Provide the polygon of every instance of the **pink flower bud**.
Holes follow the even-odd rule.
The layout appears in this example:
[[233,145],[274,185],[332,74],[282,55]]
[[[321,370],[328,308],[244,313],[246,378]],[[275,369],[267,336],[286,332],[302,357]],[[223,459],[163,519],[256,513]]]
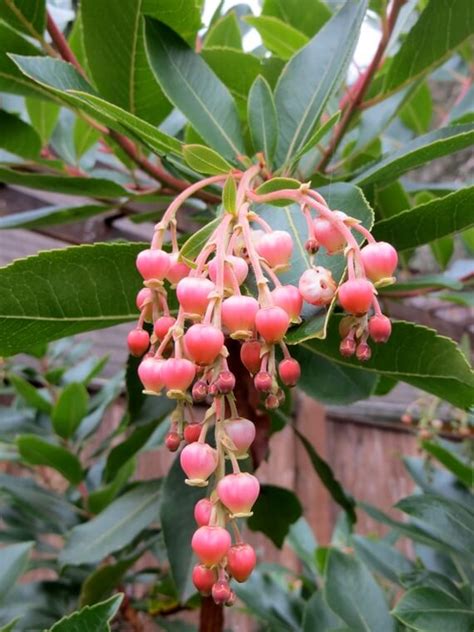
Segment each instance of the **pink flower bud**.
[[216,488],[218,497],[231,513],[231,517],[244,517],[252,515],[252,508],[259,494],[260,486],[257,478],[249,473],[240,473],[236,474],[230,474],[221,479]]
[[167,448],[170,452],[175,452],[178,450],[181,443],[181,439],[178,433],[174,432],[170,432],[167,436],[165,440],[165,444]]
[[215,286],[213,282],[206,278],[196,277],[185,277],[178,283],[176,291],[177,297],[182,308],[186,313],[195,316],[202,316],[205,312],[209,302],[209,294],[215,290]]
[[191,543],[192,549],[201,562],[207,566],[212,566],[218,564],[226,555],[231,545],[231,537],[227,530],[218,526],[201,526],[194,534]]
[[165,277],[171,265],[170,255],[164,251],[159,249],[147,249],[139,253],[136,260],[136,266],[142,277],[146,280],[154,279],[163,280]]
[[247,580],[256,566],[256,556],[255,551],[251,545],[244,543],[240,543],[235,545],[231,546],[227,554],[227,569],[230,575],[238,582],[243,582]]
[[259,255],[266,260],[269,266],[273,268],[282,268],[287,267],[290,261],[293,249],[293,241],[291,235],[285,231],[276,230],[269,233],[263,234],[256,244],[256,249]]
[[336,226],[327,219],[323,218],[316,218],[313,222],[315,236],[320,245],[324,246],[328,252],[328,254],[333,254],[344,249],[347,242]]
[[168,333],[171,327],[173,327],[176,321],[175,317],[169,316],[162,316],[155,321],[154,326],[154,332],[158,340],[162,341]]
[[144,318],[145,322],[151,322],[152,318],[152,313],[153,309],[152,304],[152,291],[148,288],[142,288],[138,293],[136,297],[136,305],[139,311],[144,310]]
[[266,396],[264,405],[267,410],[274,410],[280,407],[280,398],[275,394],[271,393]]
[[236,448],[236,454],[237,458],[242,457],[247,455],[248,450],[255,438],[256,432],[255,426],[252,421],[244,418],[234,418],[225,422],[224,428],[228,436],[229,436]]
[[263,308],[258,311],[255,318],[255,323],[257,331],[267,343],[272,344],[281,341],[285,335],[290,321],[287,312],[282,308],[275,305],[275,306]]
[[255,376],[254,381],[254,385],[257,391],[264,393],[271,391],[273,385],[273,381],[272,377],[268,372],[264,371],[259,371]]
[[205,497],[197,502],[194,508],[194,516],[196,523],[200,526],[207,526],[209,523],[212,511],[212,504],[210,500]]
[[224,336],[222,332],[212,325],[200,324],[195,324],[190,327],[183,337],[184,345],[188,356],[196,363],[202,365],[209,365],[214,362],[222,349],[224,342]]
[[217,464],[217,451],[206,443],[193,442],[184,447],[180,455],[180,463],[183,470],[187,476],[186,483],[195,486],[199,486],[203,487],[207,485],[207,480],[211,474],[215,471]]
[[162,371],[162,378],[165,386],[168,391],[179,391],[183,392],[187,390],[193,381],[195,376],[196,369],[194,363],[186,359],[178,358],[170,358],[163,363],[161,371]]
[[195,402],[201,402],[205,400],[208,394],[208,388],[207,383],[203,380],[197,380],[193,386],[192,391],[192,397]]
[[166,275],[166,277],[171,284],[176,284],[182,279],[188,276],[190,271],[190,267],[184,262],[179,260],[179,252],[174,254],[170,255],[170,267]]
[[223,301],[222,306],[222,323],[232,336],[238,338],[242,338],[249,337],[253,332],[255,324],[255,318],[259,308],[258,302],[255,298],[247,296],[232,296]]
[[292,285],[285,285],[274,288],[271,294],[275,305],[284,309],[287,313],[291,321],[298,321],[303,305],[303,300],[298,288]]
[[[247,277],[249,269],[246,261],[241,257],[230,255],[225,257],[224,270],[224,284],[226,288],[232,290],[234,287],[234,283],[233,279],[235,278],[237,285],[240,287]],[[209,262],[208,269],[210,279],[215,283],[217,282],[217,259],[214,258]]]
[[292,358],[288,358],[283,360],[279,363],[278,370],[281,381],[287,386],[295,386],[299,379],[301,375],[301,368],[297,360]]
[[184,438],[187,443],[192,443],[198,441],[202,429],[201,424],[197,423],[191,423],[186,425],[184,429],[183,434]]
[[128,348],[131,354],[138,357],[142,356],[148,349],[150,344],[149,335],[145,330],[141,329],[136,329],[129,332],[127,339]]
[[339,349],[340,353],[343,357],[351,357],[355,354],[356,350],[356,343],[353,336],[349,335],[341,341]]
[[217,579],[217,574],[215,569],[207,568],[204,564],[199,564],[194,566],[192,573],[192,580],[194,585],[199,592],[204,596],[208,596],[211,594],[212,588]]
[[374,342],[379,343],[383,343],[387,342],[390,337],[392,329],[391,322],[389,318],[383,315],[375,315],[369,319],[368,326],[370,336]]
[[260,355],[262,347],[261,342],[254,340],[252,341],[248,341],[243,343],[240,350],[240,358],[242,363],[249,372],[252,375],[258,372],[261,364],[261,357]]
[[342,307],[348,312],[358,316],[364,315],[369,310],[373,300],[374,292],[374,288],[371,282],[366,279],[358,279],[348,280],[339,287],[338,294],[339,301]]
[[332,300],[336,292],[337,286],[330,271],[323,267],[320,266],[306,270],[299,279],[299,291],[304,300],[312,305],[319,306],[323,306],[329,304]]
[[359,361],[361,361],[365,362],[369,360],[370,360],[372,354],[371,350],[369,346],[366,342],[360,342],[356,350],[356,356]]
[[398,262],[398,256],[397,252],[393,246],[386,242],[376,242],[367,245],[361,249],[361,256],[366,274],[374,283],[383,279],[392,277],[396,269]]
[[145,389],[150,392],[159,393],[162,389],[164,385],[164,382],[162,374],[162,369],[165,362],[161,359],[151,357],[147,357],[143,359],[138,368],[138,375]]
[[213,599],[216,604],[225,604],[231,598],[232,592],[228,582],[225,580],[219,580],[212,586],[212,595]]
[[235,387],[236,381],[235,377],[233,373],[229,371],[221,371],[218,376],[215,384],[219,393],[223,394],[227,394],[233,391]]

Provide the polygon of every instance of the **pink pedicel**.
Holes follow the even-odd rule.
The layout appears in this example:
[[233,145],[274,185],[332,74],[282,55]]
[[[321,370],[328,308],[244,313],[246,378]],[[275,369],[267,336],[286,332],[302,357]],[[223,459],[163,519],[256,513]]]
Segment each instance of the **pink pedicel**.
[[258,240],[256,245],[256,249],[258,253],[268,264],[271,268],[286,268],[289,264],[293,250],[293,241],[291,235],[285,231],[276,230],[262,235]]
[[164,385],[168,391],[176,391],[185,392],[189,387],[193,381],[195,376],[196,370],[195,364],[189,360],[182,358],[171,358],[164,361],[161,371]]
[[221,330],[212,325],[200,324],[195,324],[188,329],[183,338],[185,348],[188,356],[195,362],[200,365],[209,365],[213,363],[221,351],[224,344],[224,336]]
[[299,362],[292,358],[288,358],[281,361],[278,366],[278,370],[281,381],[287,386],[291,387],[295,386],[299,379],[301,375],[301,368]]
[[199,592],[204,596],[208,596],[211,594],[212,588],[215,583],[217,579],[217,574],[215,569],[209,568],[202,564],[199,564],[194,566],[192,573],[192,580],[194,585]]
[[180,463],[183,470],[187,476],[186,483],[192,486],[207,486],[207,480],[211,474],[215,471],[217,464],[217,451],[206,443],[193,442],[184,447],[180,455]]
[[216,526],[201,526],[194,534],[192,538],[191,545],[194,552],[203,565],[212,566],[218,564],[226,555],[231,545],[231,537],[227,530],[222,527]]
[[338,292],[338,298],[341,305],[346,311],[357,316],[361,316],[367,313],[371,306],[374,296],[374,287],[372,283],[365,278],[349,280],[340,285]]
[[162,369],[165,362],[164,360],[152,357],[148,357],[143,359],[138,368],[138,375],[146,391],[153,393],[159,393],[164,386],[164,382],[162,374]]
[[180,304],[185,313],[197,316],[202,316],[206,310],[209,303],[209,295],[216,290],[213,282],[206,278],[186,277],[178,283],[176,290],[177,297]]
[[303,299],[311,305],[320,306],[328,305],[333,299],[337,289],[337,285],[334,280],[330,271],[323,267],[319,266],[305,271],[299,279],[299,291]]
[[220,500],[228,509],[231,513],[231,517],[244,517],[252,515],[252,508],[259,494],[260,486],[257,478],[249,473],[239,473],[235,474],[230,474],[221,479],[217,485],[217,493]]
[[141,356],[148,350],[150,342],[149,335],[145,330],[141,329],[136,329],[129,332],[127,339],[128,347],[131,354],[137,357]]
[[[224,284],[227,289],[232,290],[234,289],[236,283],[240,287],[247,277],[249,270],[247,262],[241,257],[230,255],[225,257],[224,266]],[[217,272],[218,268],[217,263],[217,259],[214,259],[209,262],[208,269],[210,279],[215,283],[217,282]]]
[[149,249],[140,252],[137,257],[136,262],[137,268],[144,280],[153,280],[151,279],[163,280],[166,276],[171,264],[170,255],[164,251],[159,249]]
[[261,353],[262,347],[261,343],[255,340],[247,341],[242,344],[240,351],[240,358],[242,363],[249,372],[250,374],[254,375],[259,371],[261,363]]
[[290,285],[282,285],[284,286],[279,286],[273,289],[271,295],[275,305],[284,309],[292,322],[298,322],[303,305],[303,299],[297,287]]
[[390,337],[392,329],[391,322],[389,318],[381,314],[375,315],[370,318],[368,324],[368,328],[369,334],[373,341],[377,343],[383,343],[387,342]]
[[196,504],[194,508],[194,517],[196,522],[200,527],[209,525],[213,505],[209,499],[200,499]]
[[162,316],[155,321],[154,326],[154,333],[159,341],[162,341],[168,333],[171,327],[173,327],[176,322],[175,318],[171,316]]
[[184,262],[179,260],[179,252],[174,254],[170,255],[170,266],[167,272],[166,277],[169,282],[173,284],[177,284],[180,280],[188,276],[190,272],[191,268]]
[[276,306],[262,308],[258,311],[255,318],[255,323],[257,331],[267,343],[272,344],[281,341],[285,335],[290,323],[290,320],[288,314],[283,308]]
[[256,555],[255,551],[251,545],[244,543],[240,543],[235,545],[231,546],[227,554],[227,569],[230,575],[238,582],[245,582],[251,574],[256,565]]
[[255,439],[256,431],[254,423],[248,419],[242,418],[235,418],[226,421],[224,427],[225,431],[231,440],[235,447],[235,454],[238,459],[246,456],[251,445]]
[[362,248],[360,254],[367,277],[375,283],[384,279],[390,279],[393,275],[396,269],[398,262],[398,256],[397,252],[393,246],[386,242],[377,242],[369,244]]
[[255,318],[259,308],[258,302],[255,298],[247,296],[231,296],[223,301],[222,306],[222,324],[234,338],[243,338],[251,336],[255,326]]

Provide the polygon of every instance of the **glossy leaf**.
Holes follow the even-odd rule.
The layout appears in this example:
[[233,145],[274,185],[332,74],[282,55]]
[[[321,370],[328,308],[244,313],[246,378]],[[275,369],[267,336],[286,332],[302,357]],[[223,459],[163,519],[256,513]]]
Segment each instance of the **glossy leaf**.
[[42,39],[44,29],[46,20],[45,10],[45,0],[4,0],[0,5],[0,17],[16,29],[21,31],[30,37],[37,39]]
[[93,571],[84,581],[81,588],[80,599],[79,601],[81,606],[98,603],[97,602],[106,598],[116,587],[120,585],[125,574],[138,559],[138,555],[102,566]]
[[238,50],[242,50],[242,37],[237,17],[235,11],[230,11],[228,14],[221,18],[214,24],[210,28],[207,32],[203,43],[204,48],[217,47],[227,47]]
[[[301,181],[291,178],[277,176],[266,181],[258,187],[255,191],[258,195],[264,195],[270,193],[287,189],[299,190],[301,187]],[[288,206],[289,202],[288,198],[281,197],[281,199],[272,201],[272,206],[281,206],[285,207]]]
[[216,218],[197,231],[185,242],[180,251],[180,258],[191,263],[198,253],[199,254],[206,242],[219,225],[221,221],[220,217]]
[[262,62],[259,58],[252,54],[225,47],[214,47],[203,49],[201,56],[218,77],[225,85],[234,97],[239,105],[239,111],[245,109],[245,103],[251,87],[260,72],[262,72]]
[[420,587],[407,591],[398,602],[393,612],[394,616],[411,629],[420,630],[424,632],[445,632],[449,629],[458,632],[470,632],[474,625],[474,610],[442,590],[425,587]]
[[231,165],[216,152],[208,147],[196,144],[192,144],[183,146],[183,155],[186,162],[192,169],[203,174],[216,175],[228,173],[232,169]]
[[270,167],[272,164],[278,138],[278,125],[276,109],[271,89],[268,83],[262,76],[258,76],[252,86],[249,94],[247,115],[254,151],[263,153]]
[[402,295],[405,293],[422,291],[423,290],[435,291],[439,289],[462,289],[462,282],[446,274],[432,274],[428,275],[418,275],[406,280],[402,280],[398,281],[392,285],[380,289],[380,295],[393,296]]
[[222,197],[222,202],[224,210],[231,213],[235,214],[237,212],[236,203],[237,188],[236,186],[235,179],[230,175],[226,180],[223,188]]
[[425,459],[413,457],[404,457],[403,462],[409,474],[416,484],[422,490],[427,493],[445,497],[465,505],[469,506],[471,499],[470,492],[459,479],[446,469],[435,466],[431,459],[428,463]]
[[424,450],[430,454],[442,464],[447,469],[451,472],[463,483],[469,488],[473,486],[474,482],[474,474],[473,469],[457,458],[453,452],[443,447],[440,443],[436,443],[432,441],[423,441],[422,445]]
[[474,215],[472,211],[474,203],[474,187],[467,187],[443,197],[437,198],[393,216],[377,223],[374,227],[373,233],[376,239],[390,242],[399,250],[409,249],[435,240],[470,227],[474,225]]
[[276,17],[262,15],[260,16],[248,16],[244,18],[247,23],[256,28],[261,37],[266,48],[280,58],[284,60],[288,60],[301,48],[308,42],[308,37],[303,33]]
[[161,494],[160,481],[155,481],[140,482],[132,489],[117,499],[96,517],[74,528],[71,532],[59,557],[60,562],[64,565],[94,564],[103,559],[108,555],[123,548],[131,542],[147,527],[159,517],[159,499]]
[[156,0],[143,0],[142,5],[142,12],[146,15],[153,17],[167,25],[191,45],[194,46],[196,34],[201,25],[200,0],[182,0],[178,3],[174,0],[161,0],[157,3]]
[[86,606],[70,615],[66,616],[52,626],[48,632],[110,632],[110,622],[117,613],[124,595],[119,593],[104,601],[91,606]]
[[395,624],[389,613],[382,589],[376,582],[365,566],[359,560],[341,552],[336,549],[331,549],[329,553],[326,570],[326,579],[324,591],[325,598],[330,607],[346,624],[352,632],[390,632],[395,630]]
[[339,110],[332,115],[328,119],[328,120],[319,127],[316,130],[302,148],[297,152],[293,158],[292,162],[295,162],[302,158],[303,155],[315,148],[319,141],[336,125],[339,120],[341,113]]
[[411,572],[415,566],[397,549],[393,546],[383,541],[375,540],[370,537],[366,537],[354,534],[353,539],[357,556],[372,570],[396,584],[401,584],[400,577],[402,574]]
[[271,16],[278,18],[310,37],[314,36],[331,16],[331,12],[325,3],[321,0],[264,0],[262,12],[262,15]]
[[445,155],[450,154],[470,146],[474,138],[474,129],[472,125],[458,125],[439,129],[419,137],[411,141],[398,150],[390,153],[375,164],[356,176],[353,181],[356,184],[364,186],[373,183],[383,183],[393,181],[402,174],[425,163]]
[[431,93],[430,89],[427,83],[423,81],[417,88],[409,98],[400,111],[399,115],[404,125],[417,134],[422,134],[429,131],[433,114],[433,107]]
[[365,0],[358,2],[347,2],[337,14],[331,18],[304,48],[294,55],[285,67],[278,81],[275,93],[275,101],[278,114],[280,132],[276,160],[277,166],[287,163],[309,140],[329,98],[342,80],[344,76],[358,37],[359,29],[366,10]]
[[272,485],[262,485],[260,489],[260,494],[253,508],[253,516],[247,519],[247,524],[250,529],[254,531],[261,531],[279,548],[281,548],[292,524],[296,522],[302,515],[302,508],[300,502],[293,492],[284,488]]
[[474,32],[474,13],[472,3],[468,0],[453,0],[441,4],[436,0],[429,0],[419,19],[407,35],[390,65],[384,84],[384,92],[390,92],[399,88],[406,83],[427,72],[452,54],[460,44]]
[[111,482],[95,489],[89,493],[87,500],[87,507],[92,514],[97,514],[104,510],[119,494],[135,472],[137,466],[136,459],[132,457],[122,463]]
[[7,594],[12,588],[15,583],[24,573],[27,569],[28,561],[31,550],[35,542],[22,542],[6,546],[1,548],[1,563],[0,576],[0,601],[4,600]]
[[0,270],[0,354],[6,356],[25,351],[41,343],[82,332],[106,327],[136,319],[135,296],[142,283],[135,267],[135,258],[144,245],[112,243],[79,246],[46,252],[16,261]]
[[114,0],[103,0],[99,3],[94,0],[81,0],[81,15],[83,26],[83,39],[90,72],[93,80],[103,98],[144,119],[152,123],[160,123],[170,111],[172,106],[165,97],[150,68],[145,49],[141,11],[142,0],[123,0],[118,3]]
[[84,384],[74,382],[69,384],[61,391],[57,400],[54,405],[51,415],[53,426],[56,433],[60,436],[66,439],[70,438],[74,433],[87,413],[88,399],[88,394]]
[[101,136],[99,131],[92,126],[89,122],[79,117],[74,124],[73,138],[76,157],[78,160],[96,144]]
[[2,132],[0,136],[0,148],[4,149],[11,153],[24,158],[33,160],[39,157],[39,153],[41,148],[41,141],[35,130],[29,125],[16,116],[4,110],[0,110],[0,128]]
[[317,590],[310,598],[307,602],[305,608],[302,625],[302,632],[331,632],[335,630],[341,629],[342,622],[329,607],[324,598],[322,591]]
[[35,228],[37,227],[71,223],[84,220],[105,212],[111,208],[105,205],[93,204],[86,205],[69,207],[57,206],[50,206],[23,212],[9,214],[4,216],[0,217],[0,230],[22,228]]
[[180,109],[203,139],[226,158],[233,159],[244,152],[240,125],[234,100],[224,85],[209,68],[202,59],[167,27],[152,20],[146,19],[146,39],[149,58],[153,70],[164,92],[174,105]]
[[17,446],[23,460],[32,465],[44,465],[52,468],[60,472],[71,484],[78,484],[83,478],[83,473],[81,465],[77,457],[68,450],[62,447],[50,443],[35,435],[20,435],[17,440]]
[[392,336],[385,345],[372,345],[372,359],[362,365],[353,359],[344,358],[339,354],[340,337],[338,329],[339,318],[334,317],[330,320],[326,340],[315,339],[298,341],[298,329],[288,334],[288,343],[293,344],[302,344],[303,348],[317,355],[321,355],[342,365],[356,367],[400,380],[438,396],[461,408],[466,408],[474,404],[474,376],[464,356],[452,340],[438,335],[433,330],[407,322],[393,322]]
[[59,107],[57,104],[36,98],[28,97],[25,100],[26,107],[31,124],[39,135],[43,143],[47,143],[50,138],[58,119],[59,113]]

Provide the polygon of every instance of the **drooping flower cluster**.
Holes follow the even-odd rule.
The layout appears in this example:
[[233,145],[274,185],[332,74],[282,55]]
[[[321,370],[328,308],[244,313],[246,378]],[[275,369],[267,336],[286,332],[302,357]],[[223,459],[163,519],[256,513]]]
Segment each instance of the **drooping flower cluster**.
[[[397,264],[397,254],[389,244],[375,242],[370,234],[355,220],[338,211],[330,210],[321,195],[305,186],[263,194],[255,193],[255,186],[261,183],[258,165],[244,172],[236,171],[228,176],[212,176],[192,185],[174,200],[156,227],[150,249],[142,251],[137,258],[137,267],[145,283],[137,298],[137,306],[140,311],[139,325],[127,336],[130,353],[143,358],[137,370],[146,394],[159,395],[163,391],[177,403],[165,444],[174,452],[184,443],[179,458],[188,485],[206,487],[212,482],[212,492],[195,506],[195,517],[198,527],[192,539],[192,547],[199,561],[193,572],[194,585],[204,595],[211,594],[216,602],[230,605],[235,598],[228,580],[245,581],[255,567],[256,557],[253,548],[241,539],[236,519],[249,516],[259,493],[258,479],[250,473],[240,471],[239,461],[246,458],[255,436],[255,426],[251,420],[240,417],[234,391],[236,379],[228,366],[226,336],[241,342],[241,361],[251,375],[267,409],[277,408],[284,399],[283,386],[295,386],[301,374],[299,363],[292,358],[285,343],[285,336],[292,325],[300,322],[304,301],[315,306],[329,306],[337,296],[341,306],[349,314],[341,322],[341,354],[364,360],[370,359],[369,337],[376,342],[384,342],[390,337],[390,320],[382,315],[376,296],[375,285],[390,282]],[[176,213],[186,199],[205,186],[223,182],[228,177],[238,183],[233,209],[223,209],[219,223],[195,258],[179,251],[176,232]],[[306,243],[310,264],[300,277],[298,286],[282,284],[278,274],[290,268],[294,245],[292,236],[284,230],[274,230],[255,210],[254,204],[283,198],[299,203],[307,221]],[[348,278],[339,288],[328,269],[312,264],[321,245],[331,254],[343,252],[347,258]],[[193,402],[208,403],[208,409],[201,423],[195,421]],[[167,294],[175,289],[179,307],[174,316],[170,312]],[[362,233],[369,243],[360,250],[352,229]],[[167,232],[171,239],[171,254],[162,248]],[[153,328],[151,336],[144,328],[144,323],[151,323]],[[228,529],[232,528],[234,544]]]

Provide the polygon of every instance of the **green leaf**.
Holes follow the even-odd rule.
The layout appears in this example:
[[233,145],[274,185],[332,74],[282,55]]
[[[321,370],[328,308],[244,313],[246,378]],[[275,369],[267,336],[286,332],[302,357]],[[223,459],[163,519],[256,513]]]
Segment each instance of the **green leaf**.
[[440,4],[438,0],[429,0],[419,19],[407,35],[397,53],[390,64],[384,84],[384,93],[393,91],[410,81],[424,74],[441,63],[454,52],[457,47],[474,32],[474,13],[473,6],[470,0],[454,0]]
[[0,148],[4,149],[11,153],[22,157],[22,158],[34,160],[39,157],[41,146],[41,141],[35,130],[29,125],[20,119],[19,117],[4,110],[0,110],[0,128],[2,132],[0,136]]
[[132,455],[128,460],[124,461],[118,469],[112,481],[108,484],[96,489],[89,494],[87,501],[87,506],[90,512],[97,514],[104,510],[118,495],[135,472],[136,468],[136,460]]
[[330,466],[322,459],[308,439],[295,428],[293,428],[295,433],[303,445],[306,451],[316,473],[323,484],[329,492],[334,501],[343,508],[352,524],[356,523],[355,504],[353,498],[346,494],[340,483],[336,480]]
[[168,28],[147,18],[146,23],[146,40],[151,66],[164,92],[174,105],[180,109],[199,134],[215,149],[225,157],[231,159],[244,153],[244,148],[238,116],[234,100],[228,90],[201,58]]
[[359,35],[359,31],[365,12],[367,3],[363,0],[359,2],[347,2],[337,14],[331,18],[304,48],[294,55],[285,67],[278,81],[275,93],[275,101],[278,114],[280,134],[277,151],[276,161],[277,165],[286,164],[304,146],[311,136],[331,94],[336,90],[346,71]]
[[117,613],[124,595],[119,593],[104,601],[91,606],[87,605],[80,610],[64,617],[52,626],[48,632],[110,632],[110,622]]
[[116,587],[120,585],[126,573],[137,560],[139,556],[137,555],[98,568],[88,575],[82,584],[79,602],[81,606],[97,603],[99,601],[106,598]]
[[44,465],[53,468],[59,472],[72,484],[77,484],[83,479],[84,475],[81,464],[77,457],[68,450],[64,448],[50,443],[33,434],[18,436],[17,442],[17,446],[21,456],[27,463],[34,465]]
[[467,124],[442,128],[419,137],[405,145],[400,149],[391,153],[355,177],[353,183],[364,186],[372,183],[389,182],[394,180],[404,173],[427,162],[443,156],[448,155],[470,146],[474,138],[474,126]]
[[0,601],[4,600],[10,590],[18,579],[23,575],[27,568],[30,551],[34,545],[34,542],[22,542],[15,544],[9,545],[1,548],[1,559],[2,561],[0,573]]
[[341,627],[342,622],[329,607],[324,598],[322,591],[318,590],[311,597],[307,602],[305,608],[302,625],[302,632],[332,632]]
[[305,154],[315,148],[318,142],[338,123],[341,113],[341,111],[338,111],[331,115],[327,121],[317,128],[310,138],[304,145],[295,155],[292,160],[293,163],[297,162]]
[[462,505],[452,500],[431,494],[416,495],[405,498],[397,503],[397,508],[413,517],[426,523],[433,534],[440,540],[465,555],[472,557],[474,549],[474,514]]
[[430,248],[435,259],[441,269],[445,270],[451,259],[454,253],[454,238],[449,235],[438,239],[434,241],[429,244]]
[[[292,178],[282,177],[274,177],[260,185],[255,191],[258,195],[264,195],[270,193],[287,189],[299,190],[302,186],[300,181]],[[282,197],[281,199],[272,201],[272,206],[288,206],[289,202],[287,198]]]
[[83,26],[83,36],[88,65],[93,80],[103,98],[154,124],[161,122],[171,110],[171,105],[165,97],[157,82],[148,62],[145,49],[141,11],[142,0],[123,0],[118,3],[114,0],[103,0],[99,3],[94,0],[81,0],[81,14]]
[[73,137],[76,156],[77,160],[81,157],[97,143],[100,137],[100,132],[87,121],[81,118],[78,118],[74,125]]
[[436,198],[428,202],[404,211],[379,222],[374,226],[373,233],[377,240],[390,242],[399,250],[405,250],[422,244],[431,242],[435,240],[470,227],[474,225],[474,215],[472,211],[474,203],[474,186],[461,189],[443,197]]
[[[328,327],[326,340],[312,339],[301,342],[304,349],[346,366],[351,366],[404,381],[448,401],[457,407],[466,408],[474,404],[474,376],[464,356],[453,341],[445,337],[438,336],[435,331],[412,323],[398,322],[393,323],[392,334],[388,342],[382,345],[372,345],[372,358],[362,366],[355,360],[342,357],[339,352],[340,336],[338,329],[339,317],[332,317]],[[298,328],[293,335],[290,331],[287,339],[290,344],[298,344]]]
[[20,620],[21,616],[18,616],[13,619],[6,624],[0,627],[0,632],[13,632],[16,626],[16,623]]
[[19,396],[30,406],[37,410],[47,414],[51,413],[51,403],[43,397],[39,390],[32,385],[26,380],[20,376],[9,372],[8,379]]
[[58,119],[60,109],[57,104],[31,97],[27,97],[25,100],[26,107],[31,124],[39,135],[43,144],[48,142],[55,127]]
[[97,205],[87,205],[67,207],[61,206],[50,206],[23,212],[9,214],[0,218],[0,230],[19,228],[34,228],[42,226],[47,226],[71,223],[84,220],[105,212],[111,207],[95,204]]
[[252,142],[255,151],[263,153],[268,164],[271,167],[278,138],[278,125],[276,109],[271,89],[268,83],[262,76],[258,76],[252,86],[249,93],[247,115]]
[[201,56],[218,77],[227,87],[235,98],[239,106],[239,111],[245,111],[245,104],[248,94],[253,83],[262,69],[262,63],[260,59],[254,55],[237,50],[224,47],[213,47],[203,49]]
[[216,152],[210,148],[197,144],[183,145],[183,155],[186,162],[192,169],[203,174],[216,175],[228,173],[232,169],[231,165]]
[[244,20],[256,29],[260,35],[266,48],[283,60],[288,60],[300,49],[308,43],[308,37],[303,33],[281,20],[272,16],[260,15],[262,16],[246,16]]
[[192,262],[196,255],[199,254],[202,248],[209,238],[219,225],[221,221],[220,217],[217,218],[208,223],[196,232],[192,234],[190,238],[185,242],[180,251],[180,258],[188,262]]
[[56,433],[63,438],[67,439],[71,437],[74,433],[87,413],[88,401],[89,400],[87,391],[85,387],[82,383],[73,383],[67,385],[60,393],[58,399],[54,405],[51,415],[53,426]]
[[370,568],[375,572],[386,578],[392,582],[401,585],[400,576],[405,573],[410,573],[414,568],[413,564],[393,546],[390,545],[383,541],[378,541],[371,538],[358,535],[354,535],[353,540],[357,556]]
[[226,15],[218,20],[207,32],[203,44],[204,48],[219,47],[227,47],[242,51],[242,37],[237,17],[235,11],[231,11]]
[[41,40],[45,26],[46,19],[45,8],[45,0],[4,0],[0,5],[0,17],[16,29],[21,31],[31,37]]
[[168,26],[192,46],[194,46],[197,32],[201,26],[201,20],[200,7],[202,3],[200,0],[182,0],[178,3],[174,0],[161,0],[157,3],[156,0],[143,0],[142,11],[144,14],[155,18]]
[[325,598],[331,609],[345,622],[352,632],[390,632],[395,630],[394,622],[389,613],[382,590],[364,565],[359,560],[332,548],[329,553],[326,569],[326,579],[324,591]]
[[136,319],[135,296],[141,285],[141,279],[135,267],[135,259],[143,244],[110,243],[78,246],[46,252],[16,261],[0,270],[0,355],[6,356],[25,351],[39,344],[78,333],[106,327]]
[[331,12],[322,0],[264,0],[262,12],[262,15],[275,17],[285,22],[310,37],[314,36],[331,16]]
[[411,629],[420,630],[424,632],[444,632],[451,630],[458,632],[470,632],[474,625],[474,610],[443,591],[432,588],[419,587],[410,590],[402,596],[393,611],[394,616]]
[[[261,531],[279,548],[281,548],[289,531],[291,524],[295,523],[302,515],[302,506],[295,494],[289,490],[284,488],[272,485],[262,485],[260,489],[260,494],[253,508],[253,514],[247,521],[248,527],[253,531]],[[284,512],[280,509],[284,507]]]
[[194,563],[193,553],[190,544],[192,536],[196,528],[193,517],[193,509],[196,502],[205,496],[205,488],[190,487],[184,483],[184,476],[179,462],[179,458],[175,458],[163,485],[163,490],[160,511],[161,525],[172,576],[181,601],[185,602],[195,591],[191,579],[191,570]]
[[230,174],[225,182],[223,189],[222,198],[223,209],[228,212],[233,214],[237,214],[236,201],[237,189],[236,185],[235,180]]
[[96,517],[76,527],[71,531],[68,539],[59,557],[60,564],[67,565],[95,564],[110,554],[121,549],[132,541],[147,527],[159,517],[159,500],[161,493],[160,482],[155,480],[139,483],[131,490],[118,498]]
[[400,111],[399,115],[401,120],[405,126],[417,134],[422,134],[428,132],[430,128],[433,114],[433,106],[430,88],[426,82],[422,82],[409,98]]
[[423,290],[435,291],[439,289],[462,289],[462,282],[446,274],[433,274],[429,275],[425,275],[413,276],[407,280],[398,281],[392,285],[380,289],[379,293],[382,295],[395,296],[410,292],[416,292]]
[[15,64],[7,54],[12,52],[22,55],[37,55],[41,53],[35,46],[6,24],[0,21],[0,91],[27,96],[32,96],[48,98],[47,91],[36,85],[31,84],[23,75]]
[[423,449],[439,461],[442,465],[456,476],[468,488],[472,487],[474,483],[474,474],[473,469],[457,458],[453,452],[445,448],[438,443],[430,441],[423,441],[422,444]]

